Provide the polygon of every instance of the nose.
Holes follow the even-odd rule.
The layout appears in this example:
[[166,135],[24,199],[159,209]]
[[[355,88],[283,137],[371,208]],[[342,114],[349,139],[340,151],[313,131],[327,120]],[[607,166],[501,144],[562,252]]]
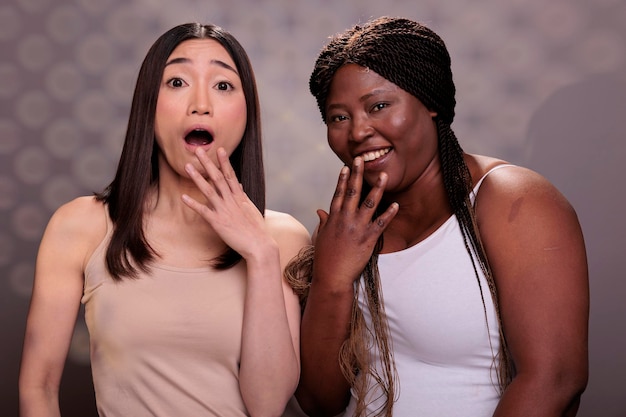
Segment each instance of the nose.
[[374,129],[366,116],[353,116],[352,121],[350,135],[350,139],[355,142],[362,142],[366,140],[373,135]]
[[194,91],[191,97],[189,111],[190,114],[199,114],[203,115],[212,113],[210,94],[207,88],[201,87],[197,87]]

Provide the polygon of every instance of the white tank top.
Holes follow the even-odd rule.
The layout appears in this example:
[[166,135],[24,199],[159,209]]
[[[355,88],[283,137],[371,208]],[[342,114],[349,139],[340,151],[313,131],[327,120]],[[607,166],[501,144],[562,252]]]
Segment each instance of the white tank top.
[[[382,284],[382,290],[398,375],[399,387],[393,410],[394,416],[463,417],[491,416],[499,400],[496,365],[493,358],[499,351],[499,328],[494,306],[485,277],[476,261],[482,294],[468,253],[465,247],[457,218],[453,215],[429,237],[415,245],[402,251],[379,255],[378,265]],[[368,395],[368,411],[377,410],[382,403],[380,390],[373,386]],[[372,323],[364,298],[360,297],[359,302],[367,324]],[[355,400],[354,393],[344,416],[353,416]],[[488,172],[473,189],[476,194],[484,178],[492,171],[508,165],[500,165]],[[378,368],[380,358],[378,352],[373,348],[372,359]],[[487,315],[486,323],[482,299],[484,299]]]

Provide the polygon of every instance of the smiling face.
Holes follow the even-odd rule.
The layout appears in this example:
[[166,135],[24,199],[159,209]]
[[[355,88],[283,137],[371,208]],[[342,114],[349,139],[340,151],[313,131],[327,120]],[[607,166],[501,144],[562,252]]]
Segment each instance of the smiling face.
[[375,183],[381,172],[386,172],[389,178],[386,191],[401,191],[412,184],[421,177],[437,156],[437,131],[433,119],[437,114],[430,111],[415,97],[373,71],[354,64],[345,64],[334,75],[326,102],[326,116],[328,141],[331,148],[346,165],[351,166],[355,157],[360,156],[365,162],[365,179],[370,185]]
[[155,137],[160,150],[160,173],[170,168],[181,175],[185,175],[184,167],[189,161],[202,173],[203,169],[194,154],[194,150],[198,147],[204,148],[215,163],[216,147],[223,147],[230,155],[240,142],[246,127],[246,101],[240,77],[237,72],[235,63],[224,47],[213,39],[191,39],[183,42],[174,49],[167,61],[159,89],[155,119]]

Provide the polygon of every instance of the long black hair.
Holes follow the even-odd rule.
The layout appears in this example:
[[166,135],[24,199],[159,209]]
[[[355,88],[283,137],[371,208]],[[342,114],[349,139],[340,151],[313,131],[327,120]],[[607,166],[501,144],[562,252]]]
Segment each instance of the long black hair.
[[[96,198],[107,205],[114,229],[106,254],[106,266],[112,277],[117,280],[127,277],[136,277],[138,270],[147,270],[151,261],[158,255],[146,240],[143,229],[145,204],[150,188],[159,182],[158,155],[159,150],[155,140],[155,116],[159,89],[166,61],[177,46],[186,40],[195,39],[211,39],[221,43],[234,61],[241,80],[246,102],[247,112],[246,128],[242,140],[230,157],[230,161],[244,190],[262,214],[265,208],[265,185],[262,153],[260,108],[255,78],[249,58],[241,44],[228,32],[217,26],[209,24],[187,23],[172,28],[159,37],[149,50],[140,68],[133,97],[124,145],[114,179]],[[213,265],[219,269],[225,269],[237,263],[242,257],[233,250],[229,249],[214,261]]]

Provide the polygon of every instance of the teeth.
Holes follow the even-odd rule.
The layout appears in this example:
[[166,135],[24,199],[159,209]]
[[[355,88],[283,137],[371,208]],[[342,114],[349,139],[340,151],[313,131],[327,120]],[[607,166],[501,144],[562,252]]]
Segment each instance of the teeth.
[[390,148],[386,148],[379,150],[365,153],[361,155],[364,161],[366,162],[375,160],[386,154],[390,151]]

